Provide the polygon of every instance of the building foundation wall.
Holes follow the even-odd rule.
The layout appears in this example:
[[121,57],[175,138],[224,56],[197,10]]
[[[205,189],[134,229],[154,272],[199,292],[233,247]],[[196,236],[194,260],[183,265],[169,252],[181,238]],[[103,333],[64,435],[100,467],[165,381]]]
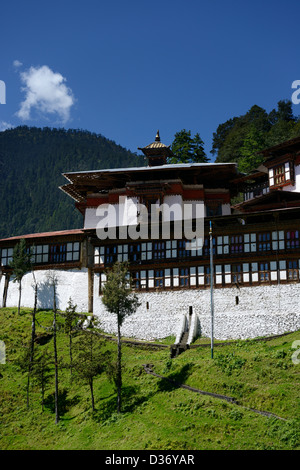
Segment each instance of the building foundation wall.
[[[287,332],[300,330],[300,283],[295,284],[265,285],[246,287],[219,288],[214,290],[214,338],[220,340],[256,338],[262,336],[282,334]],[[211,331],[211,312],[210,289],[183,290],[138,292],[140,305],[135,313],[125,319],[121,331],[123,336],[144,340],[152,341],[170,336],[177,336],[182,323],[183,315],[188,315],[191,307],[193,314],[197,316],[197,334],[206,337],[210,337]],[[88,312],[91,285],[88,281],[88,269],[57,270],[53,271],[57,276],[57,307],[63,311],[67,308],[69,297],[77,307],[77,312]],[[95,272],[93,286],[93,313],[100,321],[100,327],[109,334],[117,334],[116,316],[107,312],[102,302],[102,298],[99,294],[99,274]],[[38,286],[38,308],[53,308],[53,293],[48,270],[37,270],[35,275]],[[34,304],[34,285],[32,273],[28,273],[24,277],[22,283],[22,307],[32,308]],[[16,307],[18,303],[19,290],[18,283],[14,283],[12,276],[8,286],[6,302],[6,307]],[[0,307],[3,307],[3,296],[6,276],[2,276],[0,283]]]
[[[38,270],[34,272],[36,281],[38,284],[38,308],[43,308],[47,309],[53,307],[53,288],[49,279],[49,274],[53,274],[57,277],[56,298],[57,308],[64,311],[67,307],[70,296],[74,305],[77,304],[77,312],[88,312],[88,278],[87,269],[55,270]],[[25,274],[22,280],[22,287],[21,306],[27,308],[33,308],[34,304],[34,280],[32,272]],[[13,277],[11,277],[9,283],[7,292],[6,307],[15,307],[18,305],[19,293],[19,282],[13,282]],[[4,280],[4,276],[2,276],[0,287],[0,306],[3,307]]]
[[[281,334],[300,329],[300,315],[298,307],[300,303],[300,284],[279,285],[270,285],[250,287],[214,289],[214,338],[221,340],[257,338],[255,337]],[[193,315],[197,315],[197,333],[205,337],[211,337],[211,313],[210,290],[187,290],[152,292],[139,293],[138,296],[141,304],[135,314],[125,319],[121,330],[122,336],[148,340],[160,339],[170,336],[177,336],[178,330],[181,326],[183,315],[188,315],[190,305],[193,309]],[[95,274],[94,287],[94,313],[100,321],[101,328],[108,333],[116,335],[117,329],[116,316],[107,312],[99,295],[99,275]]]

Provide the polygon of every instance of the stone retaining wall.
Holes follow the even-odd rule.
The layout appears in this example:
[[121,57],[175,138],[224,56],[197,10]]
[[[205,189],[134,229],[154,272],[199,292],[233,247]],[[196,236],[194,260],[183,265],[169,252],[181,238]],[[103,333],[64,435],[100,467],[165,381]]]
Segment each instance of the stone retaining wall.
[[[261,336],[275,335],[293,331],[300,330],[300,283],[293,284],[219,289],[214,289],[214,338],[220,340],[253,338]],[[183,315],[189,316],[189,307],[192,306],[193,314],[197,316],[196,329],[203,336],[209,337],[211,329],[211,314],[210,289],[204,290],[193,290],[164,291],[156,292],[144,292],[138,294],[141,304],[136,313],[126,319],[122,328],[122,336],[150,341],[177,335],[182,324]],[[76,304],[78,312],[88,312],[88,274],[86,269],[74,270],[55,270],[59,279],[57,290],[57,307],[62,310],[66,309],[69,298]],[[116,334],[117,330],[116,317],[106,311],[99,294],[99,274],[95,274],[93,298],[94,313],[99,319],[103,330],[110,334]],[[48,270],[35,271],[36,279],[39,284],[38,303],[38,308],[52,308],[53,302],[53,292],[48,280]],[[22,306],[32,308],[34,301],[33,279],[32,272],[23,277],[22,288]],[[10,280],[6,303],[7,307],[16,307],[18,303],[18,284]],[[0,308],[2,304],[4,285],[4,275],[0,280]],[[196,320],[192,317],[192,326]]]
[[[279,285],[249,287],[214,289],[214,338],[220,340],[253,338],[263,336],[281,334],[286,332],[300,330],[300,284]],[[198,331],[203,336],[211,336],[211,314],[210,289],[206,290],[188,290],[138,293],[141,304],[136,313],[125,320],[122,329],[122,335],[139,339],[153,340],[173,335],[176,336],[182,323],[182,317],[189,314],[189,306],[193,307],[193,312],[198,318]],[[104,331],[115,335],[117,329],[115,315],[107,313],[98,294],[99,281],[96,275],[94,286],[94,314],[98,316]]]

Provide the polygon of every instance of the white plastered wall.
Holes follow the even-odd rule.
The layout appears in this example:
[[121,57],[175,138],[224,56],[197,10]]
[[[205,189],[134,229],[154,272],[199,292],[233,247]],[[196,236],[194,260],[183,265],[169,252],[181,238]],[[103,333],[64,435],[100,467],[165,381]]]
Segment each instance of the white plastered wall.
[[[76,303],[78,312],[88,312],[88,280],[87,269],[72,269],[70,270],[50,270],[57,278],[57,294],[56,296],[57,308],[64,311],[68,304],[70,296],[74,305]],[[49,270],[40,270],[35,272],[35,277],[38,284],[38,308],[53,308],[53,288],[49,280]],[[27,273],[22,280],[22,288],[21,307],[33,308],[34,302],[34,282],[32,273]],[[11,279],[8,287],[6,307],[15,307],[18,305],[19,293],[19,284]],[[4,277],[3,275],[0,284],[0,298],[2,306],[4,284]]]

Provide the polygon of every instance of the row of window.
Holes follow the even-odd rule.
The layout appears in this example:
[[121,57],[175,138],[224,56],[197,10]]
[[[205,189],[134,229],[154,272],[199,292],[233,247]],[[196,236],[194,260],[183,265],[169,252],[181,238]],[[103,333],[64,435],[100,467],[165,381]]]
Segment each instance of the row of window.
[[290,180],[291,178],[291,172],[290,161],[285,163],[277,166],[277,167],[269,169],[269,185],[272,186],[282,184]]
[[[32,256],[30,261],[34,264],[58,264],[68,262],[79,261],[80,257],[80,242],[70,242],[68,243],[61,243],[46,245],[39,245],[31,247]],[[10,262],[13,258],[13,248],[4,248],[0,250],[1,266],[8,266]]]
[[[94,262],[96,265],[101,264],[109,265],[117,261],[128,261],[133,262],[171,258],[184,258],[196,256],[209,256],[210,252],[210,242],[208,238],[204,238],[204,244],[200,238],[192,242],[184,240],[173,240],[119,245],[103,246],[95,247],[94,256]],[[299,230],[277,231],[256,233],[228,236],[221,236],[213,237],[213,255],[231,255],[245,253],[276,251],[285,249],[289,250],[299,248],[300,246]]]
[[[280,280],[287,281],[299,281],[300,260],[282,260],[280,261],[245,263],[233,265],[216,265],[214,268],[214,285],[218,287],[225,285],[235,285],[267,283]],[[198,266],[193,267],[142,270],[135,270],[131,272],[131,284],[134,289],[144,289],[188,287],[204,287],[210,285],[210,266]],[[106,277],[105,273],[100,273],[100,294],[106,281]]]

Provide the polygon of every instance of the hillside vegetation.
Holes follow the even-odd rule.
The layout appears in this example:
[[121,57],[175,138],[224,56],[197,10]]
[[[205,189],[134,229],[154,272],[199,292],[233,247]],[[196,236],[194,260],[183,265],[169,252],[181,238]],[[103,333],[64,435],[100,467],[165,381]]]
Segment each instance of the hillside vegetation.
[[[210,348],[201,346],[191,349],[171,360],[168,347],[155,350],[147,346],[141,347],[123,344],[123,413],[116,414],[117,394],[105,371],[94,382],[95,412],[91,408],[91,398],[88,385],[71,376],[67,366],[69,359],[68,338],[64,331],[64,317],[59,315],[58,351],[59,359],[59,423],[55,424],[54,399],[53,339],[50,332],[54,314],[50,311],[39,311],[37,315],[36,355],[47,350],[51,357],[45,394],[44,407],[42,412],[40,387],[33,382],[30,389],[30,409],[26,405],[27,373],[22,372],[21,360],[28,345],[31,332],[31,311],[24,308],[19,316],[15,309],[0,309],[0,340],[4,341],[6,348],[6,364],[0,364],[0,449],[5,450],[19,449],[46,450],[62,449],[77,450],[97,449],[110,450],[168,450],[251,449],[300,450],[299,366],[292,359],[294,341],[300,340],[300,331],[267,341],[239,341],[223,346],[215,346],[214,359],[210,358]],[[143,364],[150,364],[156,373],[201,390],[229,396],[237,400],[238,404],[186,390],[164,379],[147,374],[143,368]],[[114,341],[98,338],[103,351],[110,351],[113,358],[117,351],[117,346]],[[82,332],[78,331],[73,338],[74,344],[82,342]],[[277,416],[265,416],[251,409],[270,412]],[[169,345],[175,338],[167,338],[164,343]]]
[[83,227],[82,216],[75,207],[73,200],[60,190],[59,186],[68,183],[61,173],[72,171],[97,170],[95,169],[141,166],[145,164],[142,158],[100,135],[80,130],[70,130],[50,128],[40,128],[21,126],[0,133],[0,238],[38,232],[70,229]]

